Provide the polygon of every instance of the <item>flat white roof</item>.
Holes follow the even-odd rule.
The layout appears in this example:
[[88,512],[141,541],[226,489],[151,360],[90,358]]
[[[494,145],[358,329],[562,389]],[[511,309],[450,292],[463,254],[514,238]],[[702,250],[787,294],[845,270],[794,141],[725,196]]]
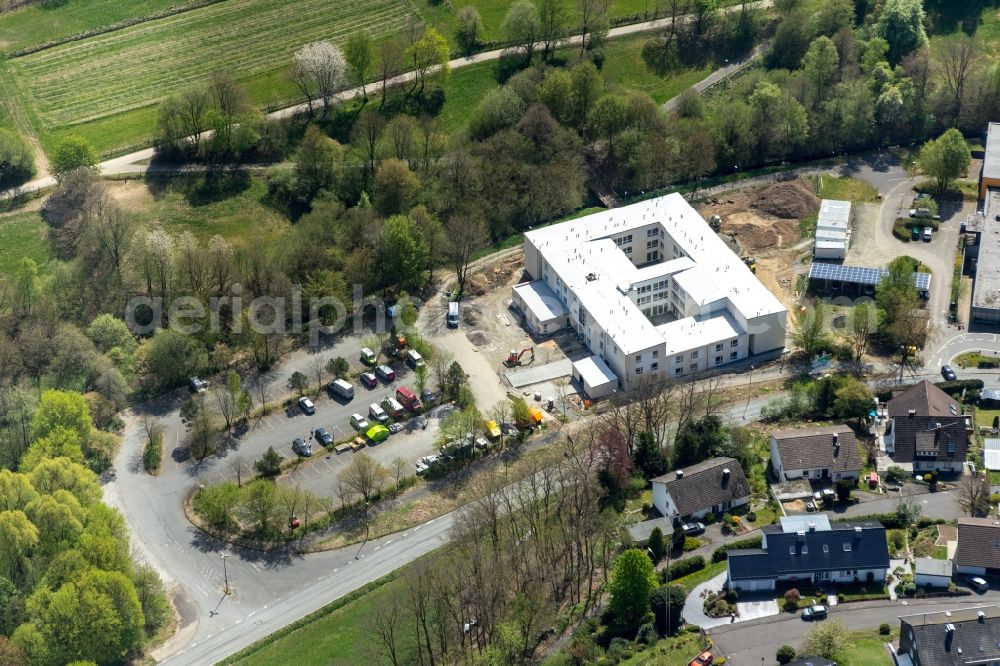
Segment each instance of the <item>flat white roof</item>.
[[665,353],[669,356],[673,354],[694,348],[725,341],[743,334],[742,330],[729,314],[724,314],[709,317],[696,316],[678,320],[661,325],[656,328],[666,341],[666,349]]
[[988,128],[987,139],[983,164],[983,178],[1000,178],[1000,123],[990,122]]
[[846,242],[848,236],[847,231],[826,229],[817,229],[815,237],[817,241],[831,241]]
[[514,291],[518,294],[528,308],[539,321],[545,322],[561,316],[565,316],[568,312],[565,306],[551,288],[543,280],[536,280],[531,282],[519,284],[514,287]]
[[[640,308],[618,287],[670,274],[697,303],[707,304],[728,298],[727,310],[738,312],[746,320],[786,311],[783,306],[680,194],[673,194],[526,232],[525,241],[533,245],[599,326],[608,333],[624,354],[631,354],[663,343],[663,337],[642,313]],[[647,240],[660,239],[660,230],[666,234],[661,254],[665,260],[649,266],[636,267],[612,238],[632,234],[636,257],[645,256]],[[683,261],[673,258],[672,244],[676,245]]]
[[574,362],[573,367],[585,383],[591,387],[595,387],[602,386],[608,383],[618,383],[618,378],[601,357],[594,355]]
[[989,470],[994,471],[1000,471],[1000,450],[984,450],[984,467]]
[[817,229],[825,228],[846,230],[849,226],[850,218],[851,203],[847,201],[823,199],[821,202],[817,220]]
[[809,531],[810,525],[817,531],[831,531],[832,528],[827,514],[821,513],[810,515],[786,516],[779,518],[783,533],[788,533],[802,531]]
[[842,249],[846,250],[846,241],[836,240],[817,240],[814,246],[818,249]]

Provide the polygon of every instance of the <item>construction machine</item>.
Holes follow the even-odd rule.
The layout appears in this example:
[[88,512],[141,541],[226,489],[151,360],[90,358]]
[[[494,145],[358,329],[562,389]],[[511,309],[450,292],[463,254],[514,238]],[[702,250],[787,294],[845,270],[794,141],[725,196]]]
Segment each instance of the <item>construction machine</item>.
[[757,270],[757,263],[755,257],[749,256],[742,259],[746,266],[750,269],[752,273],[756,274]]
[[531,355],[528,363],[533,362],[535,357],[533,347],[527,347],[518,352],[515,350],[511,350],[509,355],[504,362],[505,366],[510,367],[515,367],[522,364],[522,359],[525,354],[530,352]]

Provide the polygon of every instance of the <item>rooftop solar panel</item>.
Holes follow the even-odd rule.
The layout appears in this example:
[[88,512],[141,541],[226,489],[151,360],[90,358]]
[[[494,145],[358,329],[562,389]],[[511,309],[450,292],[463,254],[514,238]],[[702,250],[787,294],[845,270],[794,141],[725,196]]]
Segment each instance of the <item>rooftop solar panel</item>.
[[[813,263],[810,268],[809,279],[825,279],[854,284],[875,286],[889,272],[885,269],[850,266],[826,263]],[[930,273],[914,272],[915,287],[920,291],[928,291],[930,286]]]

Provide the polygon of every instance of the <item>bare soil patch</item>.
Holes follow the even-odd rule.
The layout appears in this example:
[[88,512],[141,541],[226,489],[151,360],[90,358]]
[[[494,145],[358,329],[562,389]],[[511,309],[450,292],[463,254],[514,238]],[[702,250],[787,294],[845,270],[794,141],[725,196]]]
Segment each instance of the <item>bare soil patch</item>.
[[759,192],[753,207],[760,211],[781,219],[799,220],[818,211],[820,201],[811,184],[803,179],[797,179],[768,186]]

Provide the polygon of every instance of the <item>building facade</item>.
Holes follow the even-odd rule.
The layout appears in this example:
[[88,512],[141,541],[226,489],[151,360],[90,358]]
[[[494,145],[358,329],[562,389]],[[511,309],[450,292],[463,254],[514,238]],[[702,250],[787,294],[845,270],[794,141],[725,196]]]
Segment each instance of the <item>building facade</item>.
[[652,504],[663,516],[673,519],[700,519],[711,513],[717,516],[748,504],[750,496],[749,484],[739,462],[732,458],[720,457],[707,460],[684,469],[677,470],[653,479],[652,484]]

